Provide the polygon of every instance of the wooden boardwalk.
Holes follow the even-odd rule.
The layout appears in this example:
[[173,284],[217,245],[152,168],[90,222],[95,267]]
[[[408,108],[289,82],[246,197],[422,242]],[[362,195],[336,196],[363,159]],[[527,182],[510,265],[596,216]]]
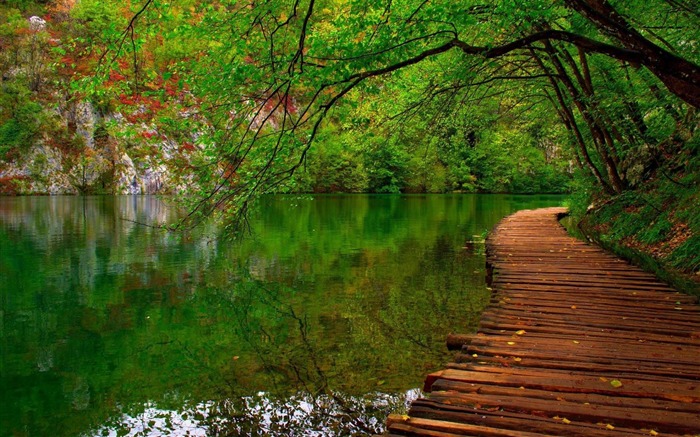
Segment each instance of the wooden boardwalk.
[[444,370],[428,375],[424,389],[430,397],[414,401],[407,416],[391,415],[387,422],[389,435],[448,436],[639,436],[700,435],[700,308],[694,298],[676,292],[652,276],[596,247],[569,237],[556,218],[566,210],[560,207],[517,212],[501,222],[487,240],[487,263],[493,268],[492,301],[484,314],[477,334],[451,336],[447,344],[459,348],[455,361]]

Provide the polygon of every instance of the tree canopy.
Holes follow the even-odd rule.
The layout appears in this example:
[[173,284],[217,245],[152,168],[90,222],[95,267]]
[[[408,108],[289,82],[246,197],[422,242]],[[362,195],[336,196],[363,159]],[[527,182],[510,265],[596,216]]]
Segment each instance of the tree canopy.
[[[545,129],[556,123],[565,128],[568,150],[580,168],[606,192],[619,193],[639,182],[658,156],[678,153],[684,142],[673,140],[692,126],[683,121],[699,105],[698,14],[695,9],[676,1],[612,2],[602,0],[545,2],[409,1],[300,1],[217,2],[192,15],[192,26],[172,31],[206,43],[206,51],[192,54],[180,68],[187,71],[188,86],[212,118],[201,144],[210,147],[199,178],[204,194],[193,209],[206,215],[231,202],[244,211],[251,197],[292,183],[326,125],[322,122],[347,115],[341,103],[368,108],[373,102],[392,99],[365,113],[365,125],[377,126],[388,118],[399,117],[402,134],[415,128],[419,118],[431,132],[463,133],[462,150],[484,133],[484,127],[527,112],[527,124],[506,123],[511,130]],[[159,13],[166,5],[150,0],[143,6]]]
[[[569,0],[545,1],[351,0],[181,1],[147,0],[138,3],[86,0],[76,3],[66,0],[50,2],[51,19],[65,22],[71,33],[56,50],[65,54],[58,68],[71,72],[71,95],[89,99],[101,108],[138,108],[126,116],[132,123],[147,121],[197,153],[186,165],[198,175],[192,181],[191,220],[195,222],[223,210],[243,218],[252,200],[263,193],[285,191],[359,191],[502,190],[545,191],[562,183],[563,166],[570,160],[583,184],[609,194],[618,194],[641,183],[651,170],[672,159],[683,165],[682,156],[697,153],[692,146],[700,97],[699,12],[691,3],[672,0]],[[32,106],[13,105],[22,110],[6,117],[15,124],[29,123],[24,115]],[[30,8],[35,2],[16,2],[18,7]]]

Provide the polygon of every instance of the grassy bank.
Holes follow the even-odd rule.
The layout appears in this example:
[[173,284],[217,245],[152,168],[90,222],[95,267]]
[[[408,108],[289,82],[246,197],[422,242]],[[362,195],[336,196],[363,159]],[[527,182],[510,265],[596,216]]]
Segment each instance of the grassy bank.
[[698,151],[700,144],[696,136],[695,141],[690,141],[681,153],[669,160],[668,164],[651,172],[648,179],[636,189],[611,198],[599,199],[590,204],[582,199],[572,202],[571,209],[579,228],[589,238],[611,251],[656,274],[662,279],[683,292],[700,296],[700,162]]

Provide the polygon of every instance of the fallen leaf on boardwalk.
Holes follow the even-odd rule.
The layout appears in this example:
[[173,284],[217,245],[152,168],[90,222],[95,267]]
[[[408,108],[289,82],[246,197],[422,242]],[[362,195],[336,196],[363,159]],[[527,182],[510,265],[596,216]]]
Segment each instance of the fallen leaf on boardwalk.
[[610,381],[610,385],[614,387],[614,388],[618,388],[622,386],[622,383],[618,380],[615,379],[615,380]]
[[564,424],[570,424],[571,422],[571,421],[565,418],[563,418],[562,421]]
[[578,344],[580,344],[580,342],[575,340],[573,340],[573,343]]
[[572,304],[571,309],[577,309],[577,308],[574,304],[573,306]]
[[476,354],[472,354],[472,357],[477,358],[478,356],[478,354],[474,353]]
[[604,377],[600,377],[599,379],[603,382],[607,382],[608,380],[608,379]]
[[654,430],[650,430],[650,435],[655,436],[659,435],[658,434],[658,432]]
[[611,424],[607,424],[606,427],[606,429],[613,430],[616,428],[612,425]]
[[522,361],[522,358],[518,357],[514,357],[514,359],[513,357],[514,361],[518,362]]
[[519,330],[518,332],[517,330],[515,334],[519,335],[523,335],[527,333],[526,332],[525,330]]
[[515,342],[510,341],[506,343],[509,345],[515,345]]

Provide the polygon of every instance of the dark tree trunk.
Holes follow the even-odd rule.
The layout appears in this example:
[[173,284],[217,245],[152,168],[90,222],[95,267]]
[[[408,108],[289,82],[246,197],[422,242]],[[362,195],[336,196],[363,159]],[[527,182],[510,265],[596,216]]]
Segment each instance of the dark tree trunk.
[[686,102],[696,107],[700,107],[700,66],[673,54],[651,42],[636,30],[605,0],[566,0],[567,5],[578,12],[596,26],[600,31],[616,40],[627,49],[635,51],[643,55],[644,60],[642,64],[646,67],[663,82],[670,91]]
[[546,50],[550,56],[550,60],[557,71],[560,80],[571,96],[575,105],[583,117],[591,132],[596,148],[599,153],[609,177],[609,181],[615,192],[620,193],[624,190],[625,184],[621,179],[615,162],[608,152],[605,136],[599,125],[594,119],[591,114],[585,98],[581,94],[574,84],[558,57],[557,53],[549,42],[545,41]]
[[559,109],[554,101],[553,106],[557,109],[558,113],[562,119],[567,130],[573,135],[578,148],[576,155],[579,166],[584,167],[582,162],[585,162],[585,167],[596,179],[602,188],[609,194],[613,194],[615,191],[609,183],[605,179],[590,157],[585,142],[576,122],[573,112],[569,107],[557,82],[540,57],[531,48],[530,52],[533,57],[539,66],[548,76],[548,78],[555,92],[559,105]]

